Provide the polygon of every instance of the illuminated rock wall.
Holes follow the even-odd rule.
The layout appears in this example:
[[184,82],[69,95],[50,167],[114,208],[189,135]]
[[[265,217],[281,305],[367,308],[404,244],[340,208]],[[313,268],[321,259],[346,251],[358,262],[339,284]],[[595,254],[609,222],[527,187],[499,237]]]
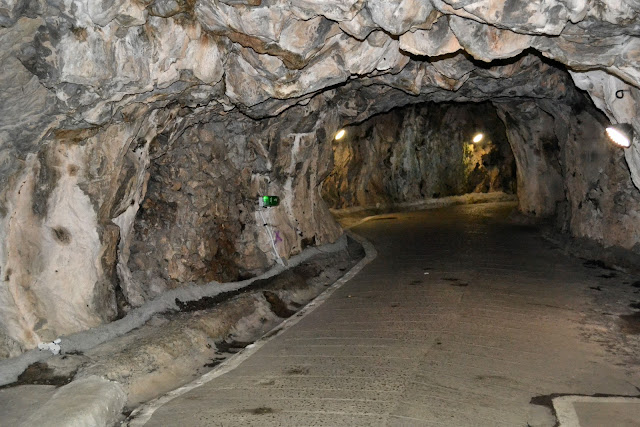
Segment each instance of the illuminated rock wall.
[[[333,208],[384,205],[477,192],[482,193],[500,191],[515,193],[515,164],[502,121],[498,117],[492,104],[433,104],[429,103],[397,109],[374,117],[359,125],[348,127],[345,137],[333,142],[334,158],[334,168],[323,184],[323,196]],[[471,139],[480,131],[485,137],[475,145]]]
[[[419,0],[225,1],[137,1],[0,1],[0,233],[0,356],[15,355],[43,341],[113,320],[119,312],[179,283],[247,274],[273,261],[265,251],[245,252],[254,241],[250,217],[243,226],[234,225],[240,194],[252,196],[259,180],[244,178],[230,191],[233,171],[266,176],[298,205],[283,207],[278,220],[289,239],[282,249],[285,257],[301,248],[302,242],[317,243],[336,236],[335,224],[314,201],[323,169],[331,170],[330,152],[323,148],[337,129],[399,106],[424,102],[536,101],[563,104],[572,101],[572,81],[585,90],[609,120],[631,123],[639,134],[638,4],[634,1],[612,0],[595,2]],[[170,192],[175,184],[190,188],[189,178],[174,178],[181,164],[203,162],[196,145],[183,139],[206,133],[207,123],[223,123],[227,130],[246,120],[273,120],[289,110],[285,124],[259,130],[260,142],[253,150],[272,164],[233,154],[245,143],[224,142],[229,158],[219,155],[224,183],[205,185],[205,189],[223,188],[234,195],[216,198],[219,220],[194,219],[206,232],[170,231],[184,214],[186,198]],[[640,184],[640,150],[637,145],[624,154],[634,185],[623,191],[630,196]],[[162,260],[155,264],[143,256],[149,249],[136,243],[146,231]],[[599,217],[582,214],[569,227],[576,232],[585,231]],[[175,148],[164,154],[176,162],[176,167],[155,156],[155,145],[176,147],[184,142],[184,153]],[[216,234],[216,242],[205,243],[200,262],[192,257],[202,241],[196,236]],[[212,207],[195,188],[188,206]],[[623,163],[609,181],[614,186],[626,181]],[[167,198],[166,212],[145,212],[145,207],[161,206]],[[602,232],[602,241],[624,234]],[[227,223],[231,232],[209,230]],[[220,269],[206,264],[226,258]],[[319,121],[317,130],[297,130],[314,128],[304,120]],[[553,60],[570,71],[568,75],[545,58]],[[312,114],[321,108],[327,111],[325,119]],[[616,90],[626,90],[624,99],[615,98]],[[593,163],[575,160],[576,169]],[[172,241],[154,244],[163,235]],[[609,204],[600,205],[605,219]],[[579,218],[595,218],[581,226]],[[179,204],[174,217],[170,202]],[[225,213],[219,200],[228,200]],[[183,170],[196,174],[191,165]],[[530,171],[552,170],[545,166]]]

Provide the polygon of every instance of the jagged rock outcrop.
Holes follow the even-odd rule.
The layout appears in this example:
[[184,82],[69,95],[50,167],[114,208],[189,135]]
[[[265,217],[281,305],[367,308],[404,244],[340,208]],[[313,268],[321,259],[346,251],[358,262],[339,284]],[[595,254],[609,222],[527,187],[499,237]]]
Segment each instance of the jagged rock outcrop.
[[[549,217],[556,213],[558,204],[565,199],[565,191],[563,181],[563,172],[559,157],[559,141],[554,131],[554,116],[539,108],[536,102],[528,101],[505,106],[498,104],[498,113],[504,122],[509,140],[514,154],[517,167],[517,191],[519,203],[519,209],[525,214],[543,218]],[[561,125],[570,126],[567,120]]]
[[[388,113],[378,115],[358,125],[348,127],[344,137],[333,142],[334,158],[334,168],[323,183],[322,194],[332,208],[342,208],[360,206],[391,205],[406,202],[478,192],[482,193],[500,191],[515,193],[515,163],[503,125],[491,103],[471,104],[440,104],[426,103],[392,110]],[[483,139],[475,143],[471,140],[479,133],[483,133]]]
[[[306,106],[293,107],[277,118],[256,122],[236,113],[193,126],[172,143],[165,138],[158,138],[149,155],[155,159],[149,169],[149,180],[130,246],[123,248],[129,260],[122,259],[122,269],[131,272],[121,284],[128,304],[139,305],[168,289],[190,282],[231,281],[255,274],[272,264],[275,260],[271,241],[262,221],[267,221],[274,234],[276,249],[283,258],[298,253],[307,246],[335,241],[342,233],[329,213],[319,192],[319,183],[328,175],[332,150],[324,128],[326,122],[336,121],[336,114],[327,109],[322,97],[317,97]],[[258,209],[258,195],[281,195],[281,206],[267,209]]]
[[617,246],[638,252],[640,235],[637,224],[637,212],[640,205],[640,193],[634,185],[624,158],[625,152],[609,143],[603,132],[607,122],[603,114],[585,101],[570,105],[540,101],[515,104],[496,103],[500,117],[504,120],[516,160],[518,173],[518,196],[520,209],[526,213],[543,217],[555,216],[560,229],[569,232],[574,236],[588,238],[606,246]]
[[[232,226],[234,237],[216,234],[222,240],[206,243],[203,258],[215,264],[222,242],[234,240],[234,253],[222,257],[247,273],[272,261],[267,250],[252,250],[256,217],[247,204],[241,215],[235,194],[217,222],[192,220],[203,230],[177,231],[181,224],[154,217],[150,210],[138,216],[140,206],[169,202],[208,209],[219,206],[195,188],[189,198],[163,186],[183,169],[196,174],[192,164],[205,161],[191,138],[202,136],[212,150],[227,150],[219,172],[225,194],[235,185],[227,180],[237,169],[242,177],[237,193],[245,197],[259,187],[248,175],[258,174],[299,204],[280,213],[289,241],[281,248],[284,257],[299,249],[304,238],[331,239],[338,233],[322,205],[313,203],[324,168],[330,169],[327,147],[336,129],[398,106],[429,101],[543,100],[571,104],[575,95],[572,81],[587,93],[609,120],[631,123],[639,133],[639,6],[635,0],[577,1],[358,0],[286,1],[161,0],[94,2],[84,0],[34,1],[0,1],[0,212],[0,356],[15,355],[43,341],[109,321],[118,315],[117,300],[124,309],[184,281],[231,277],[236,273],[212,274],[223,265],[203,269],[193,256],[203,236],[214,236],[209,227],[238,221],[250,227],[237,235],[238,225]],[[635,187],[628,187],[623,163],[612,168],[608,187],[619,192],[618,206],[635,206],[635,192],[640,186],[640,149],[637,144],[623,154]],[[207,126],[228,129],[246,120],[246,131],[265,135],[255,150],[270,149],[252,159],[241,159],[232,152],[246,142],[206,136]],[[137,240],[146,229],[153,239],[171,238],[170,243],[147,243],[185,268],[169,280],[162,266],[143,259],[137,279],[130,269],[148,249]],[[569,230],[580,234],[601,217],[575,214]],[[624,240],[602,228],[601,242],[634,247],[635,231]],[[157,144],[172,148],[164,154],[178,164],[150,156]],[[550,205],[548,199],[532,197],[524,209],[532,212],[537,204]],[[616,210],[608,224],[620,217],[634,230],[631,215]],[[528,158],[528,171],[552,170]],[[273,117],[272,130],[249,121]],[[330,111],[325,118],[314,116],[313,108]],[[293,160],[286,150],[314,159]],[[556,137],[565,137],[557,129],[564,119],[554,121]],[[537,155],[534,143],[522,153]],[[317,127],[302,123],[304,118],[318,121]],[[310,219],[304,203],[316,207]],[[188,178],[179,178],[180,185],[189,188]],[[570,75],[556,68],[557,63],[569,69]],[[615,97],[616,90],[625,90],[623,99]],[[204,189],[219,187],[207,180]],[[514,110],[516,119],[527,111]],[[278,122],[278,114],[292,111]],[[566,149],[568,157],[580,151]],[[578,161],[575,169],[588,165]]]

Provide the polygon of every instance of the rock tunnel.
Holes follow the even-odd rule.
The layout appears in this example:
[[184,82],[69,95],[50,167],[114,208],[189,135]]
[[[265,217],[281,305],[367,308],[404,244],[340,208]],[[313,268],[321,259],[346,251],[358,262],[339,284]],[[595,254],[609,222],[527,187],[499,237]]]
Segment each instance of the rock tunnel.
[[[174,290],[189,286],[239,281],[256,276],[307,248],[335,242],[344,232],[332,213],[345,209],[382,207],[472,194],[499,193],[516,199],[521,216],[551,224],[558,233],[635,254],[640,250],[640,150],[637,141],[625,150],[610,143],[604,129],[612,124],[629,124],[638,135],[640,5],[634,0],[555,1],[383,0],[231,0],[55,1],[19,0],[0,2],[1,83],[0,124],[0,358],[13,359],[43,343],[112,322]],[[260,195],[279,195],[280,205],[261,214],[257,202]],[[270,222],[277,230],[277,257],[262,222]],[[485,136],[478,144],[471,140],[479,132]],[[343,128],[344,138],[334,137]]]

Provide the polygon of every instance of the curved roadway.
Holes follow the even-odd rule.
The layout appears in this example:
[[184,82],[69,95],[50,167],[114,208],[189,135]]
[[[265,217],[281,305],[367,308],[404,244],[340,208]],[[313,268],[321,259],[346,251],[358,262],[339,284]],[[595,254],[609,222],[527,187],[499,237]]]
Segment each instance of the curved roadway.
[[381,215],[353,229],[373,243],[379,256],[296,325],[270,340],[237,368],[165,404],[155,412],[146,426],[373,426],[501,426],[554,425],[549,408],[531,403],[532,398],[543,404],[552,393],[636,395],[640,380],[618,357],[590,339],[585,313],[593,313],[592,288],[599,282],[593,271],[584,267],[581,261],[564,255],[540,238],[534,230],[509,224],[506,220],[513,204],[490,204],[453,207],[428,211]]

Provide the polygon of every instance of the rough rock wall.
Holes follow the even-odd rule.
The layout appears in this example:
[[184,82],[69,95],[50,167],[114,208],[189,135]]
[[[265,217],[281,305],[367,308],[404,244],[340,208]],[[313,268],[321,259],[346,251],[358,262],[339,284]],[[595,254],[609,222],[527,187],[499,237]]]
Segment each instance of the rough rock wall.
[[[133,223],[146,189],[149,146],[158,134],[172,143],[189,127],[236,109],[255,119],[272,117],[323,92],[339,118],[325,126],[329,131],[399,105],[429,101],[483,101],[494,97],[562,100],[568,89],[567,76],[528,52],[530,48],[569,67],[572,79],[587,92],[610,120],[628,122],[640,133],[637,53],[639,44],[638,3],[630,0],[558,1],[374,0],[164,1],[11,0],[0,2],[0,178],[0,334],[2,355],[15,354],[46,340],[107,321],[116,314],[115,299],[127,297],[124,289],[131,280],[128,249],[134,238]],[[637,145],[624,153],[636,187],[640,187],[640,149]],[[621,101],[613,95],[617,89],[629,90]],[[505,60],[489,66],[480,62],[495,59]]]
[[554,218],[559,228],[575,236],[588,238],[606,246],[617,246],[640,253],[640,231],[638,227],[638,213],[640,209],[640,193],[633,184],[631,172],[625,160],[625,151],[615,146],[606,138],[604,130],[608,123],[602,112],[596,110],[590,102],[579,96],[570,104],[559,104],[546,101],[530,101],[522,103],[496,103],[499,115],[505,123],[517,164],[519,209],[530,216]]
[[611,144],[604,135],[604,129],[608,124],[606,118],[599,112],[591,108],[577,108],[572,109],[542,102],[541,107],[552,112],[556,118],[554,130],[559,139],[566,141],[561,152],[566,194],[568,203],[559,214],[560,219],[565,219],[564,229],[575,236],[589,238],[607,246],[619,246],[640,253],[640,193],[633,183],[631,173],[625,159],[625,151]]
[[558,203],[565,199],[562,168],[558,158],[559,146],[558,139],[554,132],[554,117],[539,108],[534,101],[518,103],[511,103],[505,106],[498,105],[498,113],[504,122],[509,141],[511,145],[517,167],[517,193],[519,201],[519,210],[525,214],[540,217],[549,217],[555,215],[558,210]]
[[[636,188],[640,189],[640,89],[640,79],[636,77],[621,80],[617,77],[602,70],[591,70],[587,71],[569,71],[577,87],[588,92],[598,110],[602,111],[612,123],[628,123],[633,126],[635,137],[635,143],[624,152],[626,161],[630,170],[633,182]],[[630,65],[625,68],[637,68],[637,60],[635,67]],[[639,40],[637,30],[635,40]],[[634,21],[638,25],[637,17]]]
[[[14,190],[4,192],[7,214],[2,220],[5,230],[2,255],[4,285],[0,291],[1,314],[7,353],[15,354],[24,343],[55,339],[61,330],[73,332],[113,319],[116,315],[115,296],[117,284],[115,265],[121,229],[112,221],[131,209],[136,209],[138,189],[142,182],[146,158],[145,141],[169,123],[176,127],[176,122],[169,120],[172,109],[155,111],[140,120],[105,127],[53,132],[48,134],[39,153],[26,155],[23,170],[10,178],[16,182]],[[135,135],[141,145],[130,145]]]
[[[311,245],[333,242],[342,234],[319,195],[319,185],[329,171],[331,151],[330,138],[324,128],[327,122],[335,121],[335,114],[325,108],[320,97],[303,107],[294,107],[278,118],[253,121],[238,113],[191,127],[171,144],[164,138],[158,138],[150,153],[152,158],[146,194],[134,227],[135,235],[128,250],[131,279],[123,286],[127,303],[139,305],[169,289],[189,283],[207,283],[211,281],[232,281],[257,273],[273,263],[276,257],[259,211],[274,231],[276,248],[281,256],[286,258]],[[277,207],[259,210],[258,195],[279,195],[282,203]]]
[[[504,126],[491,103],[471,104],[438,104],[428,103],[396,109],[388,113],[377,115],[360,124],[348,127],[345,137],[333,142],[334,158],[334,168],[323,184],[322,194],[332,208],[399,203],[476,192],[504,191],[515,193],[515,162],[505,134]],[[475,145],[471,139],[479,132],[483,133],[484,139]]]

